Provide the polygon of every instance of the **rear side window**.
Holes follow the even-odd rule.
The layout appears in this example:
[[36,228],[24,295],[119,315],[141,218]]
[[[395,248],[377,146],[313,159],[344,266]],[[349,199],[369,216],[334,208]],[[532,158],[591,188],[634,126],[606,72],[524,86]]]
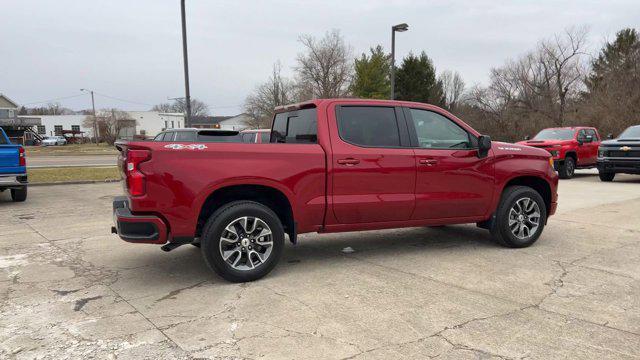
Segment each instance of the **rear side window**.
[[400,146],[400,139],[395,111],[393,107],[344,106],[339,108],[337,121],[340,136],[345,142],[368,147],[395,147]]
[[173,141],[175,132],[167,132],[163,138],[163,141]]
[[261,141],[261,143],[268,143],[270,142],[270,138],[271,134],[270,132],[262,132],[259,134]]
[[176,133],[175,141],[178,141],[191,142],[195,141],[195,131],[181,131]]
[[165,133],[161,133],[157,135],[154,139],[154,141],[163,141],[163,136],[164,138]]
[[270,142],[285,143],[317,143],[317,113],[315,108],[304,109],[276,114],[271,135]]
[[255,141],[255,133],[243,133],[242,136],[242,141],[245,143],[254,143]]

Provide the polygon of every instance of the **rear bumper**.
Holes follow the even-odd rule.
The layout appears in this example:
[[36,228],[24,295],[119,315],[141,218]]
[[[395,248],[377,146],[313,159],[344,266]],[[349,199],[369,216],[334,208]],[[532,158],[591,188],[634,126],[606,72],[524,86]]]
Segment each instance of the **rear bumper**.
[[133,215],[129,208],[127,197],[122,196],[114,198],[113,205],[113,209],[114,227],[112,227],[112,232],[118,234],[121,239],[128,242],[139,243],[166,244],[168,237],[168,230],[166,225],[162,219],[153,215]]
[[20,188],[24,187],[28,185],[28,178],[26,173],[21,173],[15,174],[0,174],[0,188],[4,189],[9,188]]
[[634,174],[640,174],[640,158],[628,159],[609,159],[605,158],[598,160],[597,165],[599,172],[621,173]]

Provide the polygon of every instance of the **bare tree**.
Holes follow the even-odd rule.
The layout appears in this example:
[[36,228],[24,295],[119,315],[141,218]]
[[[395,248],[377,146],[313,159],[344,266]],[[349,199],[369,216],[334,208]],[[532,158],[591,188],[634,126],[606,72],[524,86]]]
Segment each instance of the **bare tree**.
[[247,124],[253,128],[267,128],[271,126],[275,107],[288,104],[293,102],[294,90],[294,84],[289,80],[283,77],[281,73],[281,64],[278,62],[273,65],[272,73],[267,81],[257,86],[251,95],[248,96],[245,101],[245,111],[249,114],[251,119]]
[[[184,98],[175,99],[173,103],[164,103],[158,104],[152,107],[151,111],[166,112],[186,113],[186,102]],[[191,116],[207,116],[209,113],[209,109],[207,105],[203,102],[197,99],[193,98],[191,100]]]
[[[112,145],[117,139],[127,137],[133,136],[135,132],[136,120],[130,117],[128,113],[115,108],[113,109],[101,109],[96,115],[96,119],[100,136],[100,141],[105,142]],[[83,126],[87,128],[93,128],[93,117],[87,116],[83,122]]]
[[465,90],[465,84],[461,76],[458,72],[453,72],[449,70],[445,70],[439,75],[438,80],[442,85],[443,92],[445,103],[445,107],[452,111],[459,105],[462,100],[463,95]]
[[304,45],[306,52],[298,55],[296,68],[299,86],[303,93],[310,92],[311,97],[324,98],[342,97],[347,95],[353,72],[352,49],[346,44],[338,29],[326,33],[322,39],[318,40],[314,37],[309,35],[303,35],[298,40]]

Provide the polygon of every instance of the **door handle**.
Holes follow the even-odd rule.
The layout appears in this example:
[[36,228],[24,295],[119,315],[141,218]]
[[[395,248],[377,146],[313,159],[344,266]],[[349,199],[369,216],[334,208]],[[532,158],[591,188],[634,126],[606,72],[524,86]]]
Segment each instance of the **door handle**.
[[438,160],[434,159],[419,159],[419,163],[423,165],[432,166],[436,165],[438,162]]
[[360,160],[353,158],[348,158],[344,159],[341,159],[337,160],[337,163],[343,165],[352,166],[357,164],[361,161]]

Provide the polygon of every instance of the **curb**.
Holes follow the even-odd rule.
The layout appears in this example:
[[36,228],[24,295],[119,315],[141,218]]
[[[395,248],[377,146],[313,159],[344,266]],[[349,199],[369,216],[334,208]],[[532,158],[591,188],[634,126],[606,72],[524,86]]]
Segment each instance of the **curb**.
[[105,180],[101,181],[97,180],[75,181],[61,182],[37,183],[30,183],[29,182],[28,187],[37,186],[42,186],[63,185],[68,185],[89,184],[95,184],[114,183],[123,181],[114,179],[112,180]]

